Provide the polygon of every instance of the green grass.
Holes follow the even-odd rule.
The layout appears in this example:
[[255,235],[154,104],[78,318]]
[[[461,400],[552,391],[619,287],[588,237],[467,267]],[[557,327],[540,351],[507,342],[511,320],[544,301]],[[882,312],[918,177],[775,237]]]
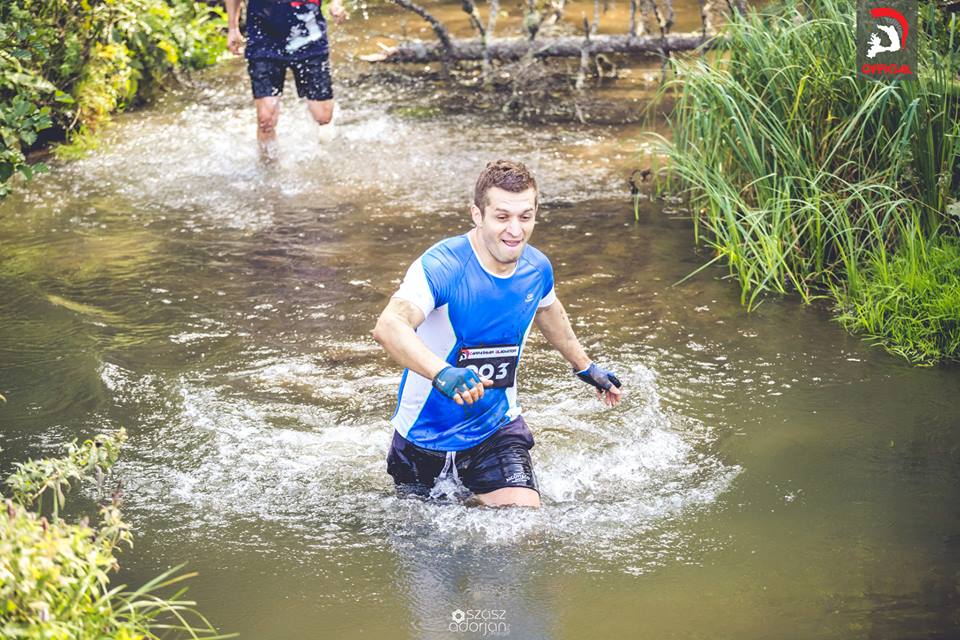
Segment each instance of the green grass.
[[900,251],[889,260],[882,260],[883,254],[877,254],[866,268],[863,283],[848,299],[839,319],[849,329],[865,335],[873,342],[916,363],[933,363],[943,359],[960,360],[960,243],[955,239],[942,239],[931,246],[918,234],[911,242],[905,242]]
[[[920,316],[879,324],[856,319],[881,272],[874,267],[914,259],[913,274],[928,269],[931,286],[940,286],[943,263],[909,249],[909,242],[941,247],[939,238],[957,235],[946,211],[960,191],[960,90],[956,79],[960,63],[957,16],[947,19],[926,4],[919,32],[919,79],[913,82],[873,82],[856,77],[855,4],[842,0],[821,0],[812,9],[804,2],[791,1],[728,23],[721,47],[704,58],[685,59],[676,64],[677,77],[663,89],[678,95],[672,118],[673,142],[664,144],[672,174],[684,185],[694,215],[696,239],[712,246],[740,283],[743,303],[753,308],[764,293],[798,293],[806,303],[820,297],[834,298],[847,326],[915,362],[927,363],[960,358],[955,347],[960,330],[955,323],[928,324]],[[923,314],[927,308],[917,303],[894,306],[905,314]],[[927,326],[946,333],[932,352]],[[891,278],[906,277],[907,269],[889,271]],[[893,296],[909,296],[910,287],[899,287]]]

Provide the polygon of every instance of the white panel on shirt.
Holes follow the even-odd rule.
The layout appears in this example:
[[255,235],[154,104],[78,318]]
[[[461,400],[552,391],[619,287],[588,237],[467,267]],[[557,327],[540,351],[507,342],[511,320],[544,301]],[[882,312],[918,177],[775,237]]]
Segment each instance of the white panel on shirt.
[[412,303],[421,310],[425,319],[435,307],[435,300],[423,269],[422,260],[417,259],[409,268],[398,290],[393,296]]
[[550,288],[552,289],[543,297],[538,305],[538,308],[544,308],[549,306],[553,304],[557,299],[554,288]]
[[[432,381],[412,371],[409,371],[402,389],[398,409],[391,422],[401,435],[405,437],[419,416],[432,388]],[[445,304],[429,312],[424,322],[417,328],[416,333],[433,353],[444,359],[458,342],[449,317],[449,306]]]

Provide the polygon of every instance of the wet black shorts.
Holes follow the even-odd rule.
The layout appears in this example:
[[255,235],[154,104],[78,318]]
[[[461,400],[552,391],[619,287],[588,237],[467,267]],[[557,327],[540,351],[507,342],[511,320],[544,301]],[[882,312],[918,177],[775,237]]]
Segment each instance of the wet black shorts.
[[[499,428],[493,435],[474,447],[452,454],[458,476],[463,485],[475,494],[485,493],[507,487],[524,487],[539,491],[529,451],[534,445],[533,435],[521,416]],[[413,494],[427,496],[444,467],[448,457],[447,452],[424,449],[413,444],[394,431],[393,443],[387,457],[387,469],[397,486],[398,493],[405,495]]]
[[320,56],[302,60],[292,61],[269,59],[252,59],[247,61],[254,99],[282,95],[286,72],[288,66],[293,72],[296,86],[299,97],[317,101],[329,100],[333,98],[333,92],[329,56]]

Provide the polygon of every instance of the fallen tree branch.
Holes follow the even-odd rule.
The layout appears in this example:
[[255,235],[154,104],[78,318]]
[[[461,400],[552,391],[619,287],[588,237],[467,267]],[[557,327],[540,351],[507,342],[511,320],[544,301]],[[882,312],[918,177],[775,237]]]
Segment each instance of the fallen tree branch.
[[550,0],[548,10],[544,22],[548,26],[556,24],[562,19],[566,0]]
[[462,0],[462,9],[469,17],[471,24],[477,31],[480,37],[484,38],[486,34],[486,31],[482,23],[480,14],[473,0]]
[[702,29],[702,32],[705,37],[708,31],[712,31],[712,22],[710,14],[712,7],[710,0],[698,0],[700,9],[700,13]]
[[[393,0],[394,3],[401,7],[417,14],[431,25],[444,50],[451,52],[453,48],[453,44],[446,28],[442,23],[422,7],[408,0]],[[441,56],[434,59],[439,60],[450,56]]]
[[[590,54],[605,53],[637,54],[695,50],[702,47],[709,48],[714,35],[705,35],[699,32],[669,34],[664,37],[633,37],[629,35],[601,34],[591,37],[589,50]],[[471,60],[482,60],[484,56],[482,40],[478,39],[451,40],[449,49],[435,42],[407,42],[394,47],[384,47],[383,53],[361,56],[362,60],[369,62],[408,63],[426,63],[447,59],[456,61]],[[583,37],[566,36],[532,42],[527,38],[495,38],[488,41],[487,51],[491,59],[504,60],[518,60],[528,53],[537,58],[558,57],[580,57],[584,42]],[[408,0],[393,0],[399,2]]]
[[482,36],[483,58],[483,69],[484,85],[489,89],[492,85],[492,59],[490,55],[488,46],[489,40],[493,38],[497,15],[499,11],[499,0],[490,0],[489,5],[488,23],[485,31]]
[[[575,84],[575,88],[578,92],[583,90],[589,65],[591,49],[591,35],[594,35],[596,31],[596,19],[592,28],[585,14],[583,17],[584,39],[580,47],[580,64]],[[595,6],[599,6],[599,0],[595,0]]]

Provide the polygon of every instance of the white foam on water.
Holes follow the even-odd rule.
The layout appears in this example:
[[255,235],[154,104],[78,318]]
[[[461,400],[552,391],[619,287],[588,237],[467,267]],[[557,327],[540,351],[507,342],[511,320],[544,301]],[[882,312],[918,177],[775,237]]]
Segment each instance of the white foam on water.
[[[202,528],[205,536],[221,528],[225,536],[239,522],[260,521],[279,522],[309,539],[309,550],[343,548],[345,545],[378,548],[387,540],[400,542],[414,535],[418,543],[437,546],[438,552],[463,546],[545,545],[576,560],[570,566],[582,566],[602,559],[638,573],[670,556],[686,543],[678,522],[713,504],[730,485],[739,468],[725,464],[711,451],[711,429],[668,414],[660,405],[653,372],[639,365],[620,376],[637,400],[629,398],[617,409],[606,409],[590,397],[576,380],[547,380],[548,389],[524,395],[525,416],[538,441],[532,453],[544,501],[541,510],[464,506],[454,500],[397,499],[384,461],[392,431],[385,418],[391,409],[395,379],[381,379],[391,407],[372,407],[356,420],[343,421],[329,405],[337,402],[327,394],[327,403],[300,403],[262,393],[303,386],[342,390],[344,393],[360,394],[367,391],[363,379],[341,380],[336,373],[307,358],[268,359],[232,376],[248,385],[243,389],[180,377],[174,384],[177,399],[172,405],[164,441],[195,442],[185,460],[182,450],[153,451],[152,461],[140,464],[153,468],[124,468],[135,507],[147,512],[154,508],[190,515],[176,526],[185,530]],[[114,366],[103,367],[103,377],[117,388],[117,380],[127,378]],[[448,480],[450,486],[439,488],[451,498],[461,489]]]
[[382,109],[359,102],[343,106],[338,138],[325,145],[316,144],[317,128],[301,102],[285,96],[278,127],[278,158],[264,163],[257,145],[253,105],[234,100],[190,103],[186,97],[179,112],[147,111],[127,114],[105,134],[105,146],[93,155],[57,168],[68,173],[76,191],[98,191],[111,194],[111,201],[140,215],[175,213],[176,219],[192,231],[229,228],[254,231],[272,227],[279,212],[310,207],[357,209],[358,203],[369,203],[371,215],[399,209],[422,213],[458,209],[470,200],[473,178],[486,162],[497,157],[515,157],[528,163],[537,175],[544,197],[572,202],[609,193],[624,195],[624,184],[604,162],[572,161],[571,149],[588,142],[583,132],[571,131],[559,136],[555,130],[538,130],[516,124],[495,132],[478,125],[478,116],[465,115],[426,121],[406,120],[383,113]]
[[600,403],[557,401],[564,397],[575,396],[581,389],[558,383],[559,389],[523,399],[526,407],[539,407],[525,413],[536,437],[538,426],[558,430],[562,438],[544,434],[532,450],[544,504],[540,510],[476,508],[398,500],[397,509],[406,513],[406,521],[420,521],[419,531],[430,530],[438,548],[472,545],[513,545],[526,541],[549,542],[587,564],[599,558],[619,564],[631,573],[640,573],[676,554],[688,536],[677,523],[714,503],[740,471],[702,449],[712,441],[709,428],[682,422],[661,409],[652,371],[639,365],[622,377],[628,389],[643,396],[645,402],[614,410],[604,409]]

